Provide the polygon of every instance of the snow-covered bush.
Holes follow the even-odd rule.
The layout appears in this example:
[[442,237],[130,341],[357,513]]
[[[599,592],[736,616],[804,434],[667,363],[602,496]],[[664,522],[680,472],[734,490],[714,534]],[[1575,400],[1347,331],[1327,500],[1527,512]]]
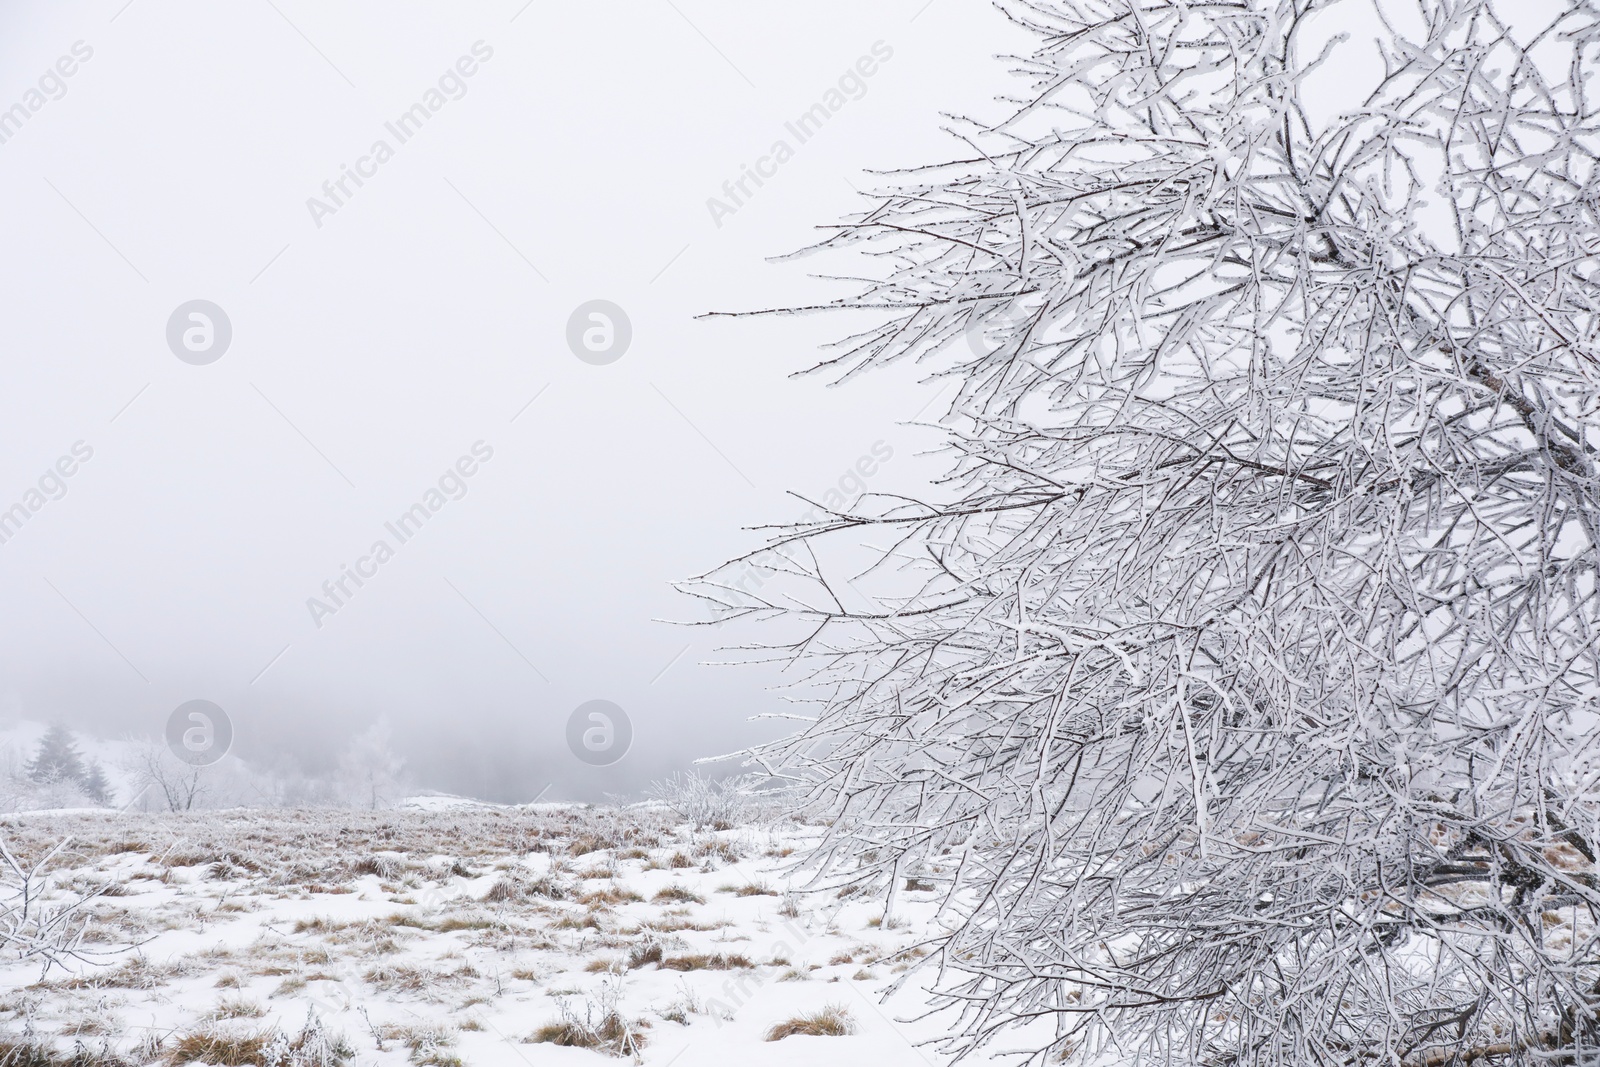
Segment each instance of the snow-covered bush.
[[696,829],[729,829],[741,824],[746,812],[749,791],[755,776],[741,775],[714,779],[695,771],[685,773],[675,774],[650,784],[645,791],[648,798],[664,805],[688,822]]
[[631,1057],[638,1061],[647,1039],[638,1022],[629,1020],[620,1009],[621,985],[619,980],[607,980],[602,982],[595,994],[584,999],[582,1014],[565,998],[558,1001],[559,1019],[539,1028],[529,1039],[531,1043],[546,1043],[567,1047],[587,1048],[619,1057]]
[[39,961],[45,974],[54,966],[64,966],[96,956],[82,947],[89,922],[86,907],[100,892],[75,893],[58,886],[47,871],[71,844],[70,838],[58,843],[35,862],[28,865],[17,858],[4,840],[0,838],[0,951],[19,961]]

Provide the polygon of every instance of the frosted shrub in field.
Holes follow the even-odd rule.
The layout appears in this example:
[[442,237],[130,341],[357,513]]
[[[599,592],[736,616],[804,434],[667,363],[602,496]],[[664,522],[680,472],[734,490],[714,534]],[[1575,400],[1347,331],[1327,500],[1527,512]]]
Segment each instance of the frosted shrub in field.
[[4,840],[0,838],[0,949],[15,959],[39,961],[45,974],[53,967],[86,960],[95,955],[84,950],[83,943],[90,922],[86,908],[106,887],[83,894],[64,891],[44,872],[61,856],[70,844],[70,838],[60,842],[35,863],[27,865],[17,859]]
[[330,1033],[314,1015],[308,1012],[306,1021],[300,1032],[292,1037],[281,1031],[276,1030],[263,1051],[262,1060],[266,1067],[338,1067],[356,1053],[342,1036]]
[[629,1056],[637,1059],[646,1042],[646,1036],[622,1012],[620,1003],[622,987],[619,980],[604,981],[593,997],[584,999],[581,1017],[565,998],[558,1002],[559,1020],[539,1028],[529,1039],[534,1043],[547,1043],[569,1047],[587,1048],[617,1056]]
[[717,779],[692,771],[654,782],[646,789],[646,795],[675,812],[696,829],[730,829],[741,824],[746,813],[748,789],[754,780],[752,776],[736,776]]

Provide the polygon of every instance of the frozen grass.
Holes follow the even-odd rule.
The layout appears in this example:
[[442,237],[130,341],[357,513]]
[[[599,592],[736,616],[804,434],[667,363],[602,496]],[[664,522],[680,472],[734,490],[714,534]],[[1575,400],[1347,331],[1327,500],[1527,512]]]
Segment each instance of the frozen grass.
[[199,1063],[224,1067],[338,1067],[355,1054],[354,1049],[341,1037],[327,1033],[315,1019],[309,1019],[301,1031],[293,1037],[277,1029],[238,1030],[212,1027],[180,1036],[165,1052],[164,1061],[172,1067],[190,1063]]
[[[69,834],[74,845],[57,885],[116,887],[95,909],[88,937],[109,952],[108,963],[38,978],[38,971],[0,962],[0,1067],[177,1067],[191,1063],[285,1067],[467,1067],[505,1060],[509,1040],[535,1061],[583,1053],[529,1050],[521,1041],[662,1063],[704,1035],[735,1024],[748,1061],[759,1062],[769,1020],[818,1016],[831,984],[863,981],[875,964],[898,967],[920,956],[916,927],[897,937],[868,926],[882,908],[870,899],[836,899],[837,883],[801,893],[777,854],[802,851],[819,831],[792,823],[780,830],[698,830],[658,810],[551,808],[430,812],[219,812],[189,816],[64,813],[0,818],[0,831],[24,860],[42,855]],[[837,1067],[886,1063],[866,1049]],[[308,1012],[334,1030],[307,1029]]]
[[716,954],[693,954],[663,958],[659,962],[661,969],[678,971],[748,969],[755,966],[750,960],[739,954],[725,955],[717,952]]
[[88,1049],[75,1049],[71,1052],[64,1053],[47,1044],[34,1040],[16,1040],[0,1039],[0,1065],[7,1067],[135,1067],[135,1065],[105,1049],[98,1052]]
[[820,1010],[807,1014],[799,1015],[771,1027],[765,1037],[766,1041],[773,1042],[796,1036],[847,1036],[856,1032],[856,1023],[843,1005],[829,1005]]
[[654,894],[651,899],[653,903],[682,903],[705,904],[705,898],[683,886],[672,885],[663,888]]

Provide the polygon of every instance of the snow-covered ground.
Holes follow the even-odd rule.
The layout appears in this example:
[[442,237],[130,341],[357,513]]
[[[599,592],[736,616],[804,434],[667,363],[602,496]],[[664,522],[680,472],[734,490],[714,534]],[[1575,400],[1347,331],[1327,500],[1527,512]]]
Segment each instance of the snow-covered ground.
[[[184,816],[43,812],[0,818],[0,833],[18,856],[36,857],[70,834],[71,856],[55,867],[54,891],[110,889],[89,906],[94,918],[85,945],[100,957],[41,977],[39,963],[8,960],[0,970],[0,1032],[8,1042],[28,1041],[128,1062],[255,1061],[273,1031],[293,1037],[310,1025],[350,1064],[514,1065],[603,1063],[607,1051],[553,1044],[563,1022],[598,1030],[615,1046],[638,1040],[640,1062],[660,1064],[933,1064],[943,1057],[915,1042],[941,1034],[948,1017],[904,1022],[926,1002],[913,982],[885,1003],[878,993],[920,955],[937,905],[930,891],[902,892],[894,929],[880,928],[881,904],[832,892],[791,893],[787,864],[818,830],[793,823],[698,832],[660,809],[462,807],[435,801],[394,812],[225,811]],[[833,1006],[843,1007],[854,1033],[764,1040],[773,1026]]]

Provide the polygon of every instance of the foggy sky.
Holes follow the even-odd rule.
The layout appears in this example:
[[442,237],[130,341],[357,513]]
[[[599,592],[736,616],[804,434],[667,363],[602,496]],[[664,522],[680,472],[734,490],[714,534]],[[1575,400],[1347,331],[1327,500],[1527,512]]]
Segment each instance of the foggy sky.
[[[891,451],[867,481],[873,490],[914,491],[931,476],[930,433],[903,426],[937,394],[909,368],[837,389],[792,376],[851,324],[835,318],[696,320],[702,312],[812,303],[838,293],[804,262],[770,264],[858,205],[865,171],[950,156],[940,112],[989,110],[1009,80],[993,53],[1018,47],[1016,31],[986,5],[950,0],[772,6],[686,0],[593,4],[313,4],[297,0],[107,2],[3,6],[0,171],[8,222],[0,253],[6,346],[0,382],[0,510],[22,506],[0,547],[0,714],[63,722],[102,735],[159,734],[174,706],[201,697],[228,710],[242,759],[326,766],[354,732],[383,717],[421,785],[506,801],[625,792],[688,762],[775,734],[748,716],[784,709],[772,669],[713,667],[719,645],[760,635],[668,626],[699,615],[670,585],[760,543],[744,526],[797,519],[806,507],[785,493],[858,492],[860,457]],[[629,755],[611,768],[588,768],[566,749],[568,715],[591,698],[623,706],[636,732]],[[594,298],[616,302],[633,322],[629,351],[607,367],[580,362],[567,347],[568,316]],[[167,344],[168,317],[194,299],[214,301],[232,321],[229,349],[208,366],[180,361]],[[393,550],[329,615],[307,605],[382,541]],[[388,527],[435,489],[442,505],[403,543]],[[802,144],[790,123],[829,101],[843,104]],[[758,164],[769,176],[736,205],[724,192]]]

